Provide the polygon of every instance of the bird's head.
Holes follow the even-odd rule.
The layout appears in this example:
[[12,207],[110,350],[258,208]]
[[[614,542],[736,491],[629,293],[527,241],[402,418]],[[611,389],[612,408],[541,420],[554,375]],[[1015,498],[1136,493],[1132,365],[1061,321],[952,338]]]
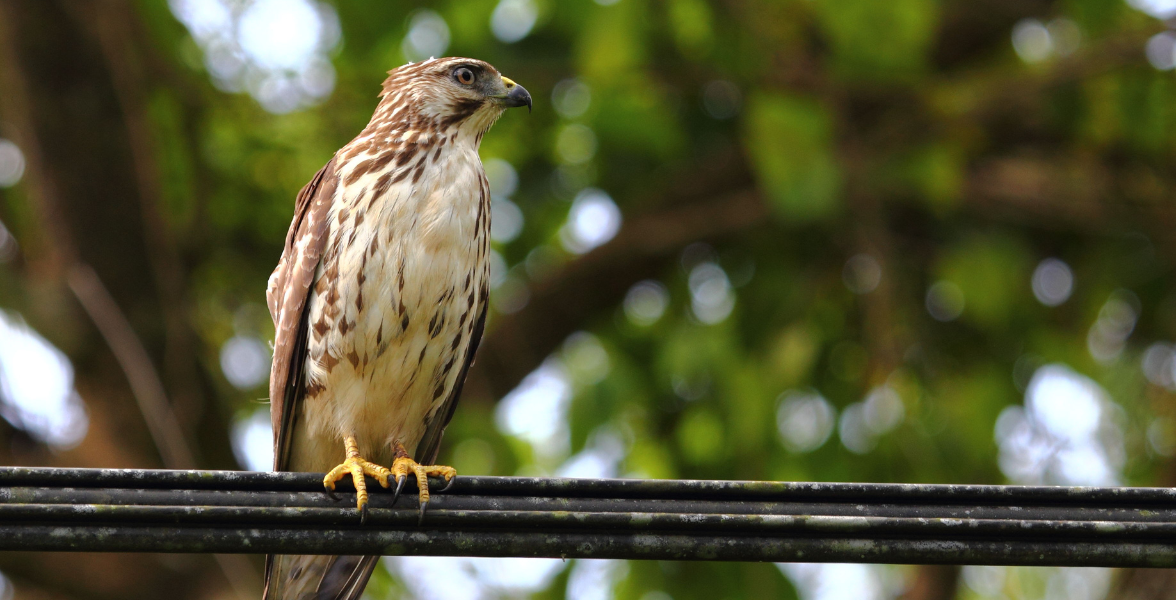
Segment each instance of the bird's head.
[[530,94],[524,87],[503,76],[491,65],[483,61],[466,58],[443,58],[408,64],[392,70],[384,84],[383,99],[375,117],[395,121],[432,122],[440,132],[454,128],[480,137],[507,108],[527,106],[530,111],[532,102]]

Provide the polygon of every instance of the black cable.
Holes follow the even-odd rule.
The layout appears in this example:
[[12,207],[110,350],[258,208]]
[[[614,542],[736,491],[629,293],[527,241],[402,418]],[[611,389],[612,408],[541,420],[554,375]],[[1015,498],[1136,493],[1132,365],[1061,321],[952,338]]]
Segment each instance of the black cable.
[[1107,488],[561,479],[460,476],[446,493],[434,493],[424,523],[418,527],[415,495],[402,496],[393,506],[390,493],[373,482],[369,520],[360,525],[353,494],[341,493],[335,502],[322,491],[321,475],[306,473],[0,468],[0,550],[358,554],[399,554],[639,559],[989,564],[1176,567],[1176,491],[1158,488]]

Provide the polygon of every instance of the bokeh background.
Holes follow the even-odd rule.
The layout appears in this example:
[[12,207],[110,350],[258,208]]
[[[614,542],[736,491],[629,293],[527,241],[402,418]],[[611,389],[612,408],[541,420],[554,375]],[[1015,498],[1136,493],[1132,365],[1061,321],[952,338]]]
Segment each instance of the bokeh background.
[[[1176,0],[446,0],[430,4],[379,0],[0,0],[0,464],[268,469],[271,461],[266,388],[272,327],[263,298],[300,187],[370,118],[385,70],[430,56],[463,55],[485,59],[533,92],[535,111],[507,113],[484,140],[482,153],[493,190],[493,300],[487,336],[440,456],[465,474],[905,482],[1127,485],[1176,485],[1176,207],[1173,203],[1176,118]],[[432,558],[386,558],[369,586],[367,598],[632,600],[843,599],[1176,599],[1176,577],[1167,571]],[[0,554],[0,599],[257,598],[260,561],[235,556]]]

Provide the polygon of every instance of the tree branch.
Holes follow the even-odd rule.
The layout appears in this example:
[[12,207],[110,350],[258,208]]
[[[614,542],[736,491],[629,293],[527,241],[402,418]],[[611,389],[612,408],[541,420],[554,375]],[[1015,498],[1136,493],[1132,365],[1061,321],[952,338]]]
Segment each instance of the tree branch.
[[70,266],[66,279],[69,286],[107,343],[127,378],[138,406],[146,422],[152,438],[167,468],[184,469],[195,468],[196,462],[169,401],[162,383],[147,352],[128,321],[94,271],[87,265],[79,263]]

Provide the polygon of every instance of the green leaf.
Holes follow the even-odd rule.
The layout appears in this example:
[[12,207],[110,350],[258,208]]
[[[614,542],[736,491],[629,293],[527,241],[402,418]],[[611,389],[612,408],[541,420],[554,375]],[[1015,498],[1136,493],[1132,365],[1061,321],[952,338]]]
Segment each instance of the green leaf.
[[1027,251],[1014,240],[1001,236],[977,236],[968,239],[950,250],[941,262],[939,271],[944,278],[958,285],[963,292],[965,301],[963,317],[983,326],[992,328],[1005,326],[1019,303],[1027,300],[1030,282],[1029,260]]
[[669,101],[664,94],[644,81],[636,80],[623,93],[601,94],[600,109],[593,122],[604,143],[628,153],[642,153],[661,160],[673,159],[687,144],[682,127],[675,112],[665,109]]
[[908,156],[904,156],[896,167],[897,176],[934,211],[942,216],[960,203],[966,174],[962,151],[950,144],[933,144],[916,150]]
[[684,456],[690,463],[702,465],[714,464],[723,458],[724,440],[724,426],[717,416],[710,411],[702,407],[696,407],[685,415],[677,428],[676,434],[679,445]]
[[704,57],[710,52],[714,41],[714,34],[711,24],[713,20],[713,16],[708,5],[703,0],[674,0],[667,5],[669,18],[677,47],[682,54],[691,59],[696,59]]
[[577,61],[581,75],[595,88],[618,86],[627,81],[626,75],[635,72],[644,61],[645,53],[640,25],[647,20],[644,9],[638,2],[628,1],[597,9],[584,28],[578,42]]
[[832,49],[835,70],[844,77],[860,78],[872,80],[907,79],[923,71],[938,21],[938,4],[932,0],[893,0],[889,2],[879,2],[875,0],[817,0],[814,5],[818,22]]
[[805,221],[830,217],[839,209],[842,175],[834,154],[832,120],[826,110],[814,100],[776,94],[758,93],[749,98],[745,131],[745,144],[758,180],[779,214],[787,219]]

